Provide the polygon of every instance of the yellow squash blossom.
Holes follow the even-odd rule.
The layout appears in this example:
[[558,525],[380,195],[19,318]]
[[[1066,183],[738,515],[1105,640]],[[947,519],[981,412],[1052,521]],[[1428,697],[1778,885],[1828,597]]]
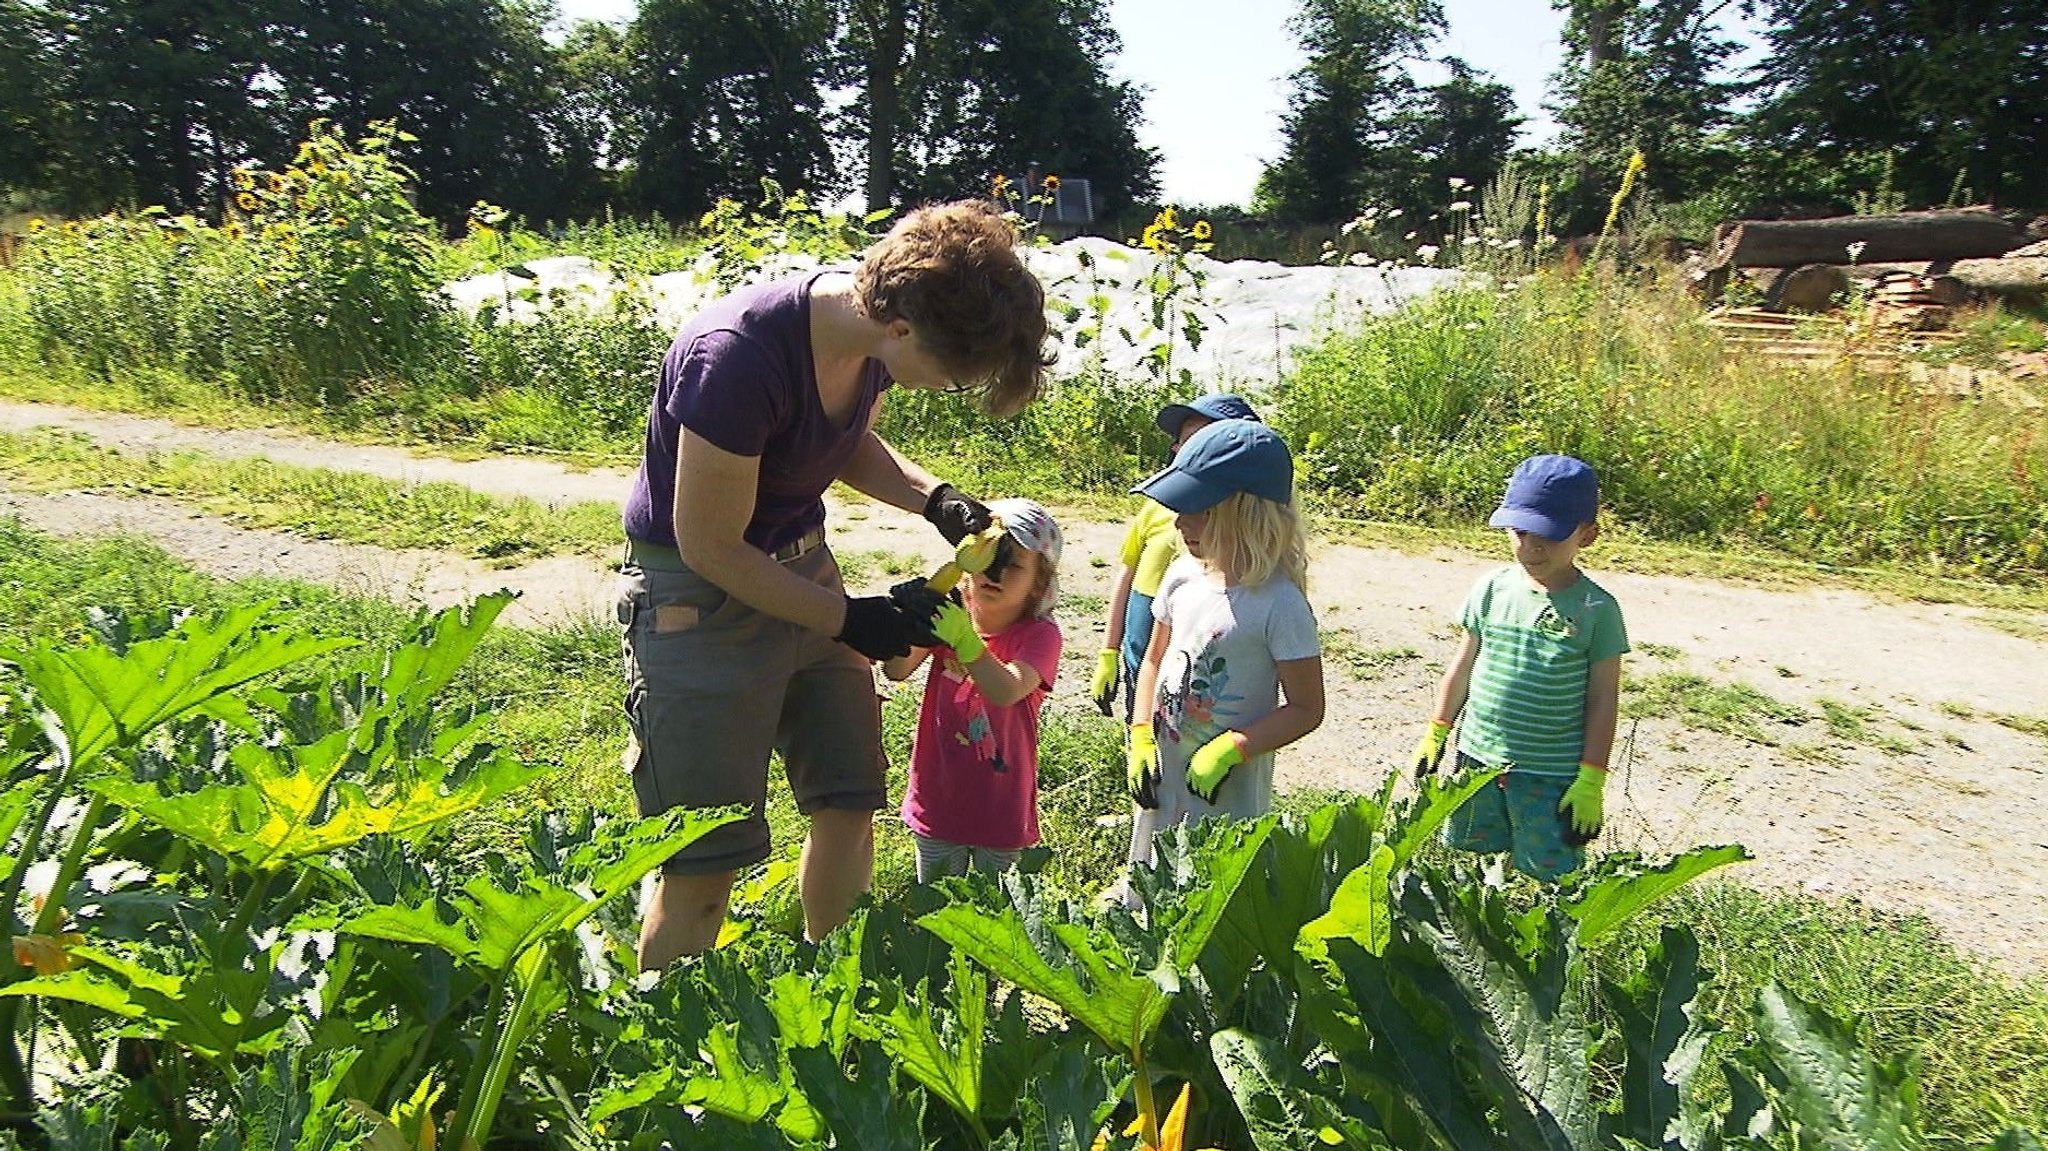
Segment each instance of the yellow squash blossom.
[[54,936],[35,934],[12,937],[13,958],[18,965],[34,969],[39,976],[52,976],[68,970],[74,964],[66,949],[86,943],[85,935],[75,932],[62,932]]

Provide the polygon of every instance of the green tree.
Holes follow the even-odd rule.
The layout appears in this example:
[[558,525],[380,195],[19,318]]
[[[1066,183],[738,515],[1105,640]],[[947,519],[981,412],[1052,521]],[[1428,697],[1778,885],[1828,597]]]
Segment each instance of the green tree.
[[289,122],[295,135],[312,118],[330,118],[353,136],[374,120],[392,120],[419,138],[402,157],[418,174],[420,209],[445,222],[458,220],[477,199],[488,199],[528,216],[559,215],[567,186],[585,177],[574,170],[578,156],[558,138],[556,117],[563,81],[557,58],[542,35],[552,9],[531,0],[276,0],[285,5],[273,30],[272,66],[281,80]]
[[1327,224],[1349,219],[1369,203],[1386,202],[1389,193],[1418,186],[1420,165],[1413,151],[1413,133],[1402,131],[1404,119],[1414,118],[1419,90],[1408,69],[1446,27],[1438,0],[1304,0],[1291,22],[1308,59],[1295,75],[1283,132],[1286,141],[1283,155],[1263,172],[1256,197],[1262,210],[1289,222]]
[[50,42],[43,7],[18,0],[0,0],[0,195],[36,189],[42,182],[44,170],[49,161],[52,129],[50,74],[51,66]]
[[65,209],[96,212],[119,203],[161,203],[180,210],[217,211],[227,196],[227,171],[250,154],[279,146],[285,132],[266,65],[263,33],[270,19],[260,0],[255,7],[226,0],[55,0],[48,7],[51,55],[48,89],[57,112],[48,171]]
[[823,84],[836,17],[830,0],[646,0],[626,39],[632,74],[630,98],[635,110],[633,191],[639,205],[673,215],[694,217],[723,195],[752,202],[765,176],[790,189],[829,194],[839,187],[825,125]]
[[1954,197],[2025,207],[2048,206],[2048,8],[2036,0],[1868,0],[1850,6],[1816,0],[1773,0],[1767,37],[1771,51],[1761,66],[1761,103],[1747,127],[1751,138],[1778,154],[1782,195],[1846,209],[1856,189],[1832,174],[1847,171],[1868,175],[1891,157],[1893,187],[1913,206],[1942,204]]
[[1403,186],[1388,186],[1383,202],[1411,212],[1439,205],[1453,178],[1464,179],[1477,189],[1494,178],[1512,152],[1523,119],[1516,111],[1512,89],[1453,56],[1441,62],[1450,74],[1444,82],[1424,88],[1401,117],[1397,134],[1411,166],[1404,172],[1391,172],[1388,176],[1408,176]]
[[1732,163],[1720,133],[1731,123],[1730,103],[1738,86],[1725,75],[1724,64],[1736,45],[1720,29],[1720,21],[1734,10],[1737,0],[1555,0],[1569,11],[1564,33],[1567,60],[1554,82],[1554,111],[1563,129],[1560,140],[1573,178],[1565,196],[1566,226],[1581,231],[1597,227],[1631,154],[1640,150],[1648,163],[1645,180],[1660,198],[1675,202],[1708,192]]
[[862,91],[840,131],[865,143],[869,206],[986,193],[993,172],[1018,172],[1034,161],[1048,173],[1087,177],[1111,214],[1156,194],[1158,156],[1136,138],[1143,102],[1138,88],[1111,78],[1107,69],[1122,47],[1103,0],[963,0],[943,4],[920,0],[852,0],[839,76]]

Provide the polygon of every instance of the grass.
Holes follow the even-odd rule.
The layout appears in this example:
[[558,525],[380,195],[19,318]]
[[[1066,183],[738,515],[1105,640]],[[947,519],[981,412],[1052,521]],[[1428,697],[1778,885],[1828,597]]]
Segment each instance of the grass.
[[2048,1130],[2048,982],[2010,980],[1958,951],[1924,918],[1882,912],[1852,900],[1829,901],[1802,894],[1765,893],[1735,882],[1709,881],[1680,890],[1603,949],[1602,961],[1622,970],[1640,962],[1640,949],[1666,923],[1687,925],[1701,941],[1702,963],[1714,977],[1701,996],[1700,1015],[1724,1027],[1746,1030],[1757,991],[1770,980],[1854,1027],[1858,1041],[1879,1058],[1908,1058],[1918,1066],[1924,1126],[1943,1147],[1980,1146],[2010,1126]]
[[1907,755],[1917,750],[1916,744],[1877,729],[1883,717],[1875,708],[1858,706],[1827,698],[1815,700],[1823,720],[1833,736],[1845,742],[1870,746],[1893,755]]
[[1691,673],[1661,672],[1642,677],[1625,677],[1622,710],[1625,716],[1674,718],[1689,727],[1722,733],[1767,746],[1780,746],[1780,741],[1764,725],[1800,725],[1814,718],[1805,710],[1775,699],[1742,683],[1718,683]]
[[1420,653],[1408,646],[1369,648],[1360,643],[1356,634],[1347,628],[1323,629],[1319,636],[1325,664],[1339,666],[1356,681],[1370,681],[1380,678],[1401,665],[1421,659]]
[[615,548],[620,537],[617,507],[593,501],[553,510],[532,499],[498,499],[446,481],[409,485],[356,472],[284,464],[261,458],[227,458],[194,451],[132,455],[100,447],[83,434],[44,431],[26,435],[0,432],[0,472],[16,487],[34,490],[96,490],[161,496],[248,526],[285,529],[308,536],[395,547],[446,549],[505,563],[563,553],[595,553]]

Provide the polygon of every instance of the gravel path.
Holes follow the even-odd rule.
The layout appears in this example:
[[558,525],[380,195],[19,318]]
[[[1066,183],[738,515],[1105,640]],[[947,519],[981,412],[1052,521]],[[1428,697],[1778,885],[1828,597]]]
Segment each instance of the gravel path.
[[[1810,890],[1928,916],[1958,942],[2013,973],[2048,974],[2048,764],[2042,740],[1992,721],[1997,714],[2048,718],[2048,643],[1996,628],[1977,609],[1884,601],[1839,588],[1769,589],[1693,579],[1601,573],[1597,546],[1587,564],[1624,605],[1636,651],[1624,661],[1626,678],[1685,671],[1719,682],[1740,682],[1816,714],[1808,723],[1773,728],[1766,744],[1650,718],[1622,723],[1632,751],[1610,789],[1610,845],[1658,851],[1707,842],[1742,841],[1758,858],[1740,873],[1758,885]],[[1423,555],[1328,544],[1314,554],[1311,591],[1328,641],[1329,718],[1320,730],[1280,757],[1282,786],[1368,789],[1404,758],[1453,642],[1450,621],[1472,580],[1502,557],[1442,550]],[[364,593],[439,606],[504,586],[525,593],[507,621],[522,624],[609,613],[609,575],[597,562],[568,556],[503,570],[437,551],[396,551],[241,528],[166,501],[84,492],[31,495],[0,490],[0,512],[54,533],[145,535],[196,567],[232,578],[265,573],[318,579]],[[189,449],[367,472],[407,482],[448,480],[499,496],[522,495],[553,502],[620,499],[630,477],[514,456],[460,461],[266,431],[227,431],[0,400],[0,428],[67,427],[126,451]],[[1092,711],[1082,697],[1099,636],[1098,607],[1109,581],[1120,525],[1067,519],[1068,655],[1053,706]],[[832,540],[840,553],[879,552],[935,567],[944,545],[916,517],[861,502],[834,506]],[[1831,735],[1819,715],[1821,701],[1867,710],[1870,737]],[[2035,617],[2014,630],[2048,636],[2048,618]]]

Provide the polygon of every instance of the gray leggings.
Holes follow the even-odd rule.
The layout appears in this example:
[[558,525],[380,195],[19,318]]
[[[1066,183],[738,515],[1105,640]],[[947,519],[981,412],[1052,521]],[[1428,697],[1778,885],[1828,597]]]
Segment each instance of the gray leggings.
[[970,868],[990,874],[997,874],[1015,867],[1022,851],[1006,851],[955,843],[914,834],[917,856],[917,881],[926,884],[946,875],[965,875]]

